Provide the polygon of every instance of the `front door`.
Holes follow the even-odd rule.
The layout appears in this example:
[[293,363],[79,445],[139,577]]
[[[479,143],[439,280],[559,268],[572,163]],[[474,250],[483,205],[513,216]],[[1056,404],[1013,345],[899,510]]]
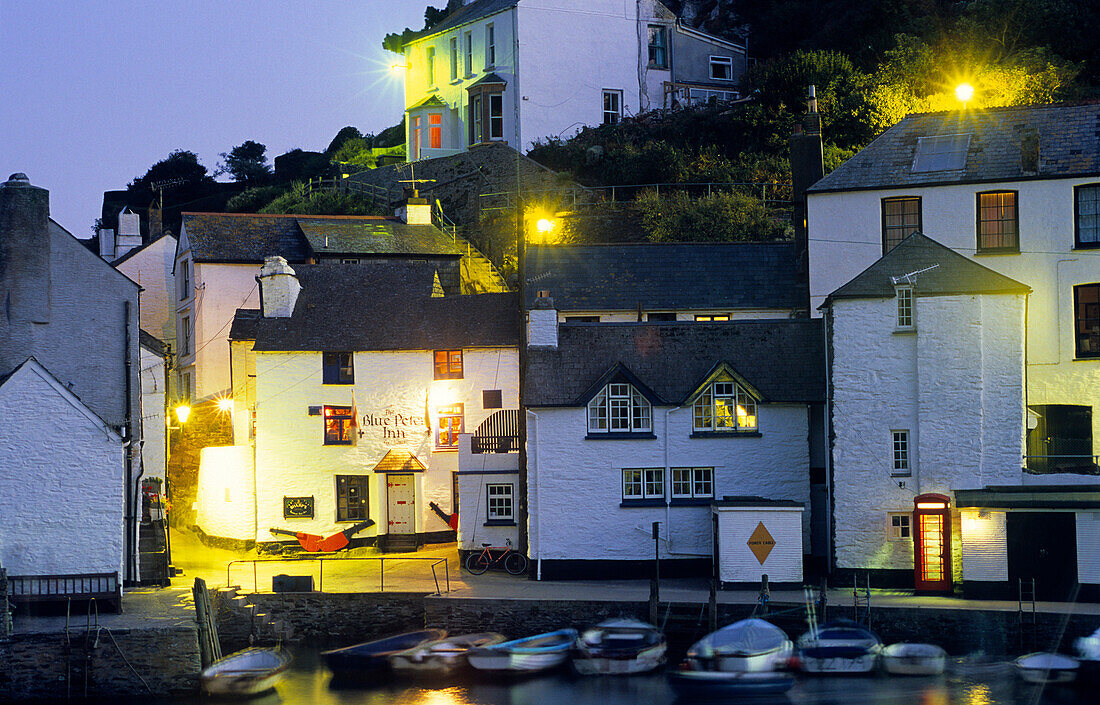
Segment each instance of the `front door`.
[[415,480],[413,474],[403,475],[389,474],[387,478],[388,518],[388,534],[415,534]]
[[1020,579],[1027,581],[1034,579],[1036,598],[1040,600],[1065,601],[1074,599],[1073,590],[1077,580],[1076,532],[1074,512],[1008,512],[1006,519],[1008,573],[1011,588],[1015,589]]

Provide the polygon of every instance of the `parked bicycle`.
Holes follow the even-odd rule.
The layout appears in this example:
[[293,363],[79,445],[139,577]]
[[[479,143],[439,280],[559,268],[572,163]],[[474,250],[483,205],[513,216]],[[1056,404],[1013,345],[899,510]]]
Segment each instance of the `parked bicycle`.
[[507,539],[504,547],[495,547],[483,542],[481,551],[468,553],[465,563],[465,567],[471,574],[480,575],[484,573],[491,567],[502,565],[507,572],[512,575],[520,575],[527,571],[528,559],[522,554],[512,548],[511,540]]

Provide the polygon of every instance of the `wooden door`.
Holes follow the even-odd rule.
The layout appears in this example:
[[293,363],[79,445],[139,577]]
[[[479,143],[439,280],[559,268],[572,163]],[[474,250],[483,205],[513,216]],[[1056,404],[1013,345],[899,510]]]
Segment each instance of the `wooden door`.
[[415,534],[415,524],[416,507],[415,496],[415,479],[413,475],[398,475],[392,474],[387,476],[388,534]]

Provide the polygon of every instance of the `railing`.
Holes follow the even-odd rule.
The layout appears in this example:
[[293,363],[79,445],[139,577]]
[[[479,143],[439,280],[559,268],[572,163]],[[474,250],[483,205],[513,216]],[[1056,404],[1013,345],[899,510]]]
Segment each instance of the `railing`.
[[436,588],[435,594],[442,594],[437,567],[442,563],[445,591],[449,593],[450,589],[449,578],[449,569],[447,560],[443,558],[421,557],[390,557],[376,556],[339,558],[319,556],[288,559],[278,558],[256,559],[242,559],[231,561],[226,566],[226,587],[231,585],[231,570],[234,565],[251,563],[254,583],[252,592],[260,592],[258,588],[258,574],[257,563],[280,563],[284,565],[290,565],[300,563],[318,563],[318,592],[324,592],[324,563],[362,561],[378,561],[380,565],[379,576],[379,592],[385,592],[385,571],[386,561],[406,562],[410,561],[429,562],[433,580]]
[[1100,455],[1070,454],[1064,454],[1034,455],[1030,454],[1024,456],[1026,471],[1030,474],[1051,474],[1062,473],[1086,475],[1100,475]]
[[348,178],[341,178],[337,177],[327,178],[317,177],[319,178],[310,178],[307,184],[307,192],[310,196],[316,191],[340,191],[346,193],[352,192],[366,197],[376,205],[387,209],[393,199],[391,195],[392,189],[388,187],[383,187],[373,184],[355,181]]
[[519,411],[514,409],[498,410],[484,420],[479,426],[471,438],[471,452],[475,454],[519,452]]
[[69,598],[86,599],[90,598],[109,599],[121,599],[121,592],[117,573],[88,573],[84,574],[8,576],[8,596],[13,601],[63,600]]
[[703,84],[695,84],[679,82],[664,82],[664,100],[663,107],[667,109],[688,107],[704,104],[709,102],[722,103],[731,103],[745,100],[738,91],[732,89]]
[[[781,207],[789,205],[791,196],[791,184],[777,182],[690,182],[686,183],[661,183],[617,185],[597,187],[574,187],[523,191],[524,200],[545,203],[553,200],[561,207],[584,205],[614,205],[633,202],[641,192],[652,190],[659,196],[663,193],[684,192],[697,197],[710,196],[716,193],[735,191],[759,197],[765,206]],[[515,191],[479,193],[479,211],[511,210],[515,208]]]

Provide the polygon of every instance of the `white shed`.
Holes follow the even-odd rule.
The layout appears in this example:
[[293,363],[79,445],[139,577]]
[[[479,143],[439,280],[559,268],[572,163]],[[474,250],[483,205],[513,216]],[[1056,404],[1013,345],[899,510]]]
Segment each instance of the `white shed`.
[[771,586],[801,586],[803,577],[802,513],[806,510],[803,503],[785,500],[771,500],[759,497],[735,497],[727,496],[712,503],[712,511],[718,580],[723,588],[759,584],[763,575],[767,575]]

